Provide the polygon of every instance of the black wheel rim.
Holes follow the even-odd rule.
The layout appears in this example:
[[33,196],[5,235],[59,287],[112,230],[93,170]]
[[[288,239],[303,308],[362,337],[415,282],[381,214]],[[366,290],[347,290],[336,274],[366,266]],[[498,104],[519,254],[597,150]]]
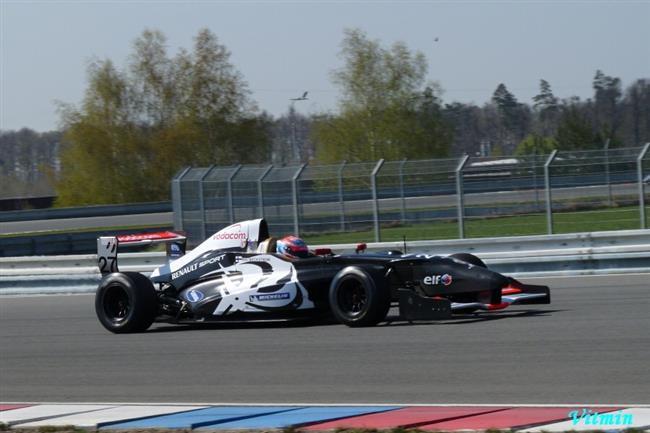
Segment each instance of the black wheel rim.
[[353,317],[361,315],[365,310],[368,304],[368,296],[367,291],[363,284],[355,279],[349,279],[349,280],[342,282],[337,291],[337,298],[339,307],[346,316]]
[[106,290],[103,304],[106,317],[112,322],[117,324],[122,322],[127,318],[131,308],[131,303],[128,294],[124,288],[118,285],[113,286],[109,286]]

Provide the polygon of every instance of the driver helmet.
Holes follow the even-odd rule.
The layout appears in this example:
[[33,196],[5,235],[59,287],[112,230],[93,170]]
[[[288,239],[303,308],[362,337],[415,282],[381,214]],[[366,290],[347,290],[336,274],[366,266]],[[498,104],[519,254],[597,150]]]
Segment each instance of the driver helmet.
[[307,258],[309,255],[308,247],[304,240],[295,236],[290,235],[283,238],[277,241],[276,248],[276,252],[290,258]]

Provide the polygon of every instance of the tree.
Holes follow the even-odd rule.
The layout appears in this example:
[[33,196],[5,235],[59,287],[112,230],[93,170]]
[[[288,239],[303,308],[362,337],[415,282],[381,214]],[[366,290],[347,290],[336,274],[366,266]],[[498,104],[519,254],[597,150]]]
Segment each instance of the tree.
[[595,114],[594,119],[597,130],[601,136],[608,138],[614,138],[620,126],[621,120],[620,100],[622,95],[621,84],[621,79],[605,75],[602,71],[597,70],[593,80],[594,96],[594,106]]
[[558,148],[558,144],[554,138],[541,136],[536,134],[530,134],[518,144],[515,150],[515,155],[519,156],[534,155],[543,155],[550,154],[553,150]]
[[494,91],[491,101],[498,111],[499,117],[499,131],[497,135],[495,145],[501,145],[506,153],[512,152],[515,146],[525,135],[528,132],[530,120],[530,108],[524,104],[520,104],[512,93],[508,91],[505,85],[501,82]]
[[619,135],[628,143],[634,146],[650,141],[650,79],[639,79],[627,88],[625,93],[625,97],[621,105],[623,111],[622,130]]
[[463,154],[465,153],[473,155],[480,152],[480,142],[485,141],[485,135],[481,123],[482,109],[475,105],[471,104],[465,104],[457,102],[445,105],[443,112],[443,117],[446,123],[450,125],[453,133],[453,139],[452,148],[456,154]]
[[453,139],[453,131],[451,125],[446,122],[443,116],[442,102],[439,97],[440,91],[428,85],[417,102],[416,109],[416,130],[421,133],[421,141],[415,143],[414,147],[410,152],[415,157],[419,155],[429,158],[432,153],[440,157],[448,155],[450,146]]
[[209,30],[201,30],[195,38],[192,52],[182,50],[171,59],[166,52],[166,41],[162,32],[146,30],[134,43],[128,69],[119,71],[110,60],[96,61],[88,69],[88,84],[81,107],[62,106],[62,117],[65,128],[65,146],[62,153],[62,171],[57,187],[59,205],[162,200],[169,197],[169,179],[181,166],[259,162],[268,160],[270,149],[270,133],[271,121],[267,114],[257,115],[245,82],[229,61],[230,53]]
[[283,165],[301,162],[306,163],[312,160],[315,156],[315,151],[314,144],[311,138],[311,133],[313,118],[300,113],[295,109],[294,104],[291,104],[287,113],[274,120],[273,125],[273,130],[272,163]]
[[535,111],[538,116],[538,121],[539,125],[538,132],[543,136],[549,136],[554,134],[558,111],[559,111],[558,98],[554,96],[549,83],[545,79],[540,79],[540,93],[533,97],[534,104],[533,105]]
[[581,106],[580,102],[577,98],[573,98],[563,103],[560,121],[555,139],[559,149],[566,150],[581,150],[593,148],[601,141],[600,136],[593,131],[592,126],[590,122]]
[[542,79],[540,81],[540,93],[533,97],[534,104],[534,108],[542,112],[549,109],[556,110],[558,105],[558,99],[554,95],[549,84],[546,80]]
[[50,176],[55,174],[58,168],[58,150],[62,134],[56,131],[40,133],[28,128],[23,128],[17,131],[0,131],[0,186],[0,197],[24,197],[47,196],[53,195],[53,190]]
[[517,101],[515,96],[510,92],[508,90],[504,84],[500,83],[495,90],[492,96],[492,101],[497,107],[503,116],[507,118],[514,116],[515,111],[519,104]]
[[422,53],[412,53],[401,41],[385,49],[377,40],[370,40],[361,30],[346,30],[342,45],[341,55],[345,66],[333,73],[333,82],[341,89],[340,115],[324,115],[315,121],[313,133],[319,159],[324,162],[333,162],[345,159],[349,161],[369,161],[381,158],[392,159],[442,156],[447,154],[451,135],[442,122],[436,86],[424,86],[427,69],[426,61]]
[[63,113],[66,128],[61,158],[62,172],[57,188],[59,203],[69,205],[76,204],[109,203],[131,201],[140,194],[139,189],[148,185],[142,171],[147,168],[141,165],[142,152],[138,150],[143,144],[142,137],[132,119],[133,106],[126,76],[115,69],[111,61],[107,60],[92,64],[89,68],[89,83],[80,111],[68,106]]

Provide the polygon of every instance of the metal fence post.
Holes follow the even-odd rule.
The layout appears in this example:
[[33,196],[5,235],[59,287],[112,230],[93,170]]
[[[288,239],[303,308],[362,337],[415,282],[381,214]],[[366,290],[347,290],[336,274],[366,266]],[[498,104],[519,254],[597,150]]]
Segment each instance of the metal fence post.
[[263,187],[262,183],[264,179],[272,169],[273,165],[271,164],[265,169],[261,175],[257,180],[258,204],[258,209],[260,218],[264,218],[264,204]]
[[612,205],[612,191],[610,177],[610,170],[609,151],[610,139],[608,138],[605,142],[603,149],[605,158],[605,178],[607,186],[608,194],[608,206],[611,207]]
[[457,199],[457,213],[459,232],[459,238],[463,240],[465,236],[464,217],[464,203],[463,180],[463,175],[462,171],[469,159],[469,155],[465,154],[461,159],[455,170],[456,187]]
[[637,158],[637,166],[638,188],[639,195],[640,217],[640,229],[646,229],[645,195],[645,191],[643,175],[643,160],[647,153],[650,148],[650,142],[646,143]]
[[174,179],[173,178],[171,184],[172,206],[173,212],[174,230],[183,230],[183,212],[182,197],[181,180],[190,169],[191,167],[188,166],[183,169]]
[[535,147],[533,150],[532,165],[533,185],[535,193],[535,210],[537,211],[539,208],[539,196],[536,169],[537,171],[537,150]]
[[550,166],[554,160],[558,152],[557,149],[552,151],[544,165],[544,172],[545,190],[546,204],[547,226],[547,234],[553,234],[553,226],[552,203],[551,191],[550,178]]
[[378,198],[376,181],[376,177],[378,172],[384,164],[384,160],[382,157],[377,163],[372,172],[370,177],[373,206],[374,232],[374,236],[375,242],[380,242],[379,210],[378,205]]
[[207,224],[205,210],[204,187],[203,189],[204,180],[213,169],[216,166],[210,165],[206,170],[204,174],[198,179],[198,185],[199,205],[201,217],[201,240],[204,240],[207,236],[207,231],[206,226]]
[[342,232],[345,231],[345,206],[343,186],[343,179],[342,174],[344,169],[346,165],[346,160],[343,160],[341,164],[338,169],[338,193],[340,212],[340,229]]
[[298,169],[292,178],[293,207],[294,231],[294,236],[299,236],[299,221],[298,198],[298,189],[297,185],[298,179],[302,173],[307,164],[302,164]]
[[404,158],[399,165],[399,186],[401,202],[401,223],[404,224],[406,219],[405,195],[404,193],[403,170],[405,164],[408,158]]
[[234,224],[235,220],[233,203],[232,180],[235,175],[239,172],[242,167],[241,163],[240,165],[237,165],[227,179],[227,198],[228,202],[229,216],[230,224]]

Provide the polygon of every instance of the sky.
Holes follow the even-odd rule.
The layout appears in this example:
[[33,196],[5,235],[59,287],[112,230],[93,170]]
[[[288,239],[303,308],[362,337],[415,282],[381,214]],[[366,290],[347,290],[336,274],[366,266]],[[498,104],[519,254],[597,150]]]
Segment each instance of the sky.
[[28,127],[41,132],[59,128],[58,103],[79,104],[86,86],[86,66],[94,59],[110,59],[120,67],[125,67],[134,40],[146,29],[159,29],[167,36],[169,54],[173,56],[181,47],[191,49],[193,38],[201,28],[209,28],[232,53],[231,62],[243,76],[259,109],[278,117],[288,111],[290,100],[309,90],[309,99],[295,103],[297,111],[308,114],[336,111],[339,93],[331,78],[331,71],[341,67],[340,46],[345,28],[359,28],[386,46],[402,40],[411,50],[421,51],[428,60],[428,80],[437,82],[443,89],[443,101],[482,104],[488,101],[499,83],[504,83],[520,102],[529,103],[538,92],[540,79],[547,80],[558,98],[577,96],[585,100],[593,95],[591,83],[597,69],[621,79],[624,87],[639,78],[650,78],[650,1],[264,1],[60,1],[0,0],[0,130],[13,130]]

